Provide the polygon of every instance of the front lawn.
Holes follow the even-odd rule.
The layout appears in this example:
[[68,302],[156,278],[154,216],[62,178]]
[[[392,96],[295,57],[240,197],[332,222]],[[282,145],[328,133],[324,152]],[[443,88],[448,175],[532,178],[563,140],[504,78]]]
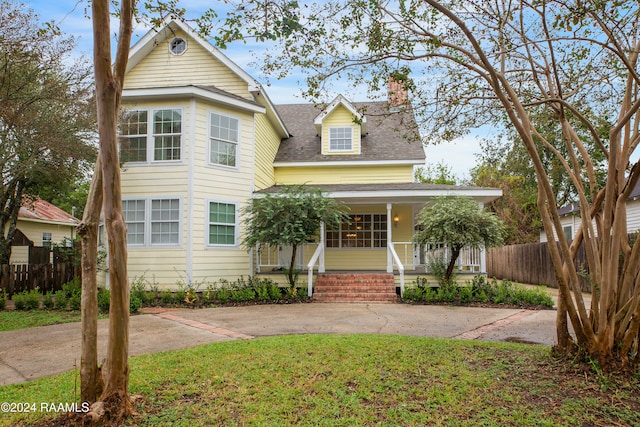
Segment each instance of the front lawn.
[[[285,336],[211,344],[183,350],[131,358],[130,392],[144,396],[136,408],[139,415],[129,421],[129,426],[183,426],[244,425],[267,426],[297,425],[310,426],[424,426],[504,426],[527,426],[638,425],[640,409],[640,383],[638,378],[611,378],[553,359],[547,347],[515,344],[379,335],[305,335]],[[74,402],[79,391],[76,371],[23,384],[0,387],[0,402]],[[1,414],[0,426],[23,425],[56,414],[37,412],[32,414]]]
[[0,332],[55,324],[74,322],[79,322],[81,319],[80,311],[50,311],[38,310],[20,311],[8,310],[6,311],[0,311]]

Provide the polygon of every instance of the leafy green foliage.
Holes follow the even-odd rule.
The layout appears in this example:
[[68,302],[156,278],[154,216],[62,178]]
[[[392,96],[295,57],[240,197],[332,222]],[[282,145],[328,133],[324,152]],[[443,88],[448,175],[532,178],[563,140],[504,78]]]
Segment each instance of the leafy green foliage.
[[277,246],[290,246],[293,250],[290,264],[287,268],[286,272],[291,288],[296,286],[295,258],[298,247],[305,243],[315,240],[322,221],[329,227],[336,227],[348,218],[345,212],[346,208],[341,203],[324,196],[323,192],[319,189],[303,185],[281,186],[277,193],[271,193],[259,198],[255,198],[243,209],[244,219],[247,231],[243,241],[243,246],[248,250],[254,248],[258,244],[265,244]]
[[414,235],[414,241],[421,244],[434,243],[439,243],[443,244],[451,249],[451,256],[443,280],[449,281],[453,273],[454,265],[463,247],[477,248],[499,246],[503,240],[504,228],[500,220],[493,214],[482,210],[476,201],[468,197],[454,196],[444,196],[438,198],[430,205],[422,209],[418,216],[418,223],[419,229]]
[[452,171],[451,167],[445,164],[442,161],[435,164],[428,164],[425,166],[416,168],[414,172],[414,181],[428,184],[451,185],[456,185],[458,180]]
[[7,264],[11,247],[5,243],[13,238],[18,211],[24,196],[40,197],[50,200],[61,194],[65,193],[87,173],[89,165],[96,155],[92,132],[95,127],[95,103],[92,98],[93,86],[90,77],[90,64],[81,58],[69,59],[74,46],[73,39],[61,35],[53,26],[42,25],[33,11],[28,9],[24,4],[4,0],[0,1],[0,51],[5,53],[0,60],[0,92],[2,96],[2,107],[0,113],[0,167],[4,182],[0,188],[0,264]]
[[533,307],[544,307],[551,308],[555,305],[553,300],[544,289],[532,289],[518,285],[506,280],[499,283],[496,279],[488,281],[485,276],[477,275],[471,282],[461,286],[450,282],[436,288],[431,288],[423,278],[418,278],[414,286],[406,288],[402,299],[407,302],[434,303],[454,303],[461,304],[486,303]]
[[26,290],[18,294],[14,294],[12,298],[14,303],[15,310],[36,310],[40,308],[40,303],[41,295],[39,292],[38,288],[32,290],[26,291]]

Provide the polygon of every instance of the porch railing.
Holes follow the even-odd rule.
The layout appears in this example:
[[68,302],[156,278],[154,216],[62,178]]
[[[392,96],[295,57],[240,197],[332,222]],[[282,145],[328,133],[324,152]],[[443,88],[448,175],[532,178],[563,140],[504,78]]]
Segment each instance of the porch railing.
[[323,242],[320,242],[317,247],[308,264],[307,263],[308,277],[308,297],[311,297],[313,293],[313,274],[314,266],[319,259],[320,261],[318,271],[319,273],[323,273],[325,269],[324,264],[324,246]]
[[395,249],[395,245],[393,242],[389,242],[388,251],[389,251],[396,266],[399,272],[400,280],[400,295],[402,298],[404,291],[404,267]]
[[[482,267],[481,262],[481,249],[465,247],[461,251],[456,264],[457,269],[461,271],[477,272],[477,273],[481,272]],[[450,259],[451,252],[449,248],[440,244],[435,243],[431,243],[424,246],[421,258],[421,263],[425,265],[426,272],[429,272],[429,259],[433,257],[446,260]]]

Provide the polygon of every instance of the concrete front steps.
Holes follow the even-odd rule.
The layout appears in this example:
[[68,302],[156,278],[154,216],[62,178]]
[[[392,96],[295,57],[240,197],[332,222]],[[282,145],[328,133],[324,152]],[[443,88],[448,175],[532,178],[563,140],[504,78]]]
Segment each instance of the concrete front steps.
[[398,302],[394,277],[392,273],[321,273],[317,275],[316,283],[314,287],[313,300],[319,302],[388,303],[393,303]]

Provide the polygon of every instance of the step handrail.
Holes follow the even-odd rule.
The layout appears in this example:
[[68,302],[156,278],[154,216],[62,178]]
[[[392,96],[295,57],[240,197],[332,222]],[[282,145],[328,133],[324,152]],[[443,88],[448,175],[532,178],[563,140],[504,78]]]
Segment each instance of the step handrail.
[[313,269],[320,256],[324,249],[324,242],[320,241],[315,251],[307,265],[308,273],[308,282],[307,280],[308,288],[308,297],[312,297],[313,291]]
[[394,261],[398,269],[400,277],[400,297],[402,298],[404,291],[404,267],[395,249],[393,242],[389,242],[388,246],[388,250],[391,254]]

